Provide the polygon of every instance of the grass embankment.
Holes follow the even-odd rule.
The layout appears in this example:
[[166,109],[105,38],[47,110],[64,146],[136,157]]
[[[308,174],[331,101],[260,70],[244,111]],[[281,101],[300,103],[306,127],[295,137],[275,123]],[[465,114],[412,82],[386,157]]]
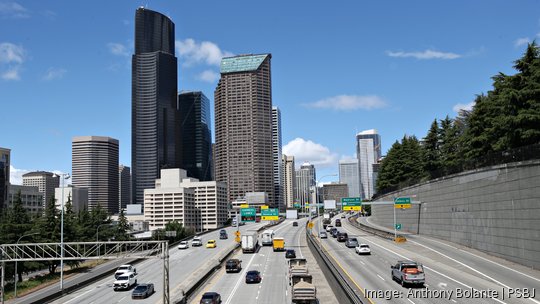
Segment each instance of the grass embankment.
[[[17,287],[17,293],[18,297],[20,297],[35,291],[41,289],[59,282],[60,276],[59,269],[57,269],[57,272],[53,274],[43,274],[37,275],[21,282],[18,282]],[[77,274],[86,272],[90,269],[96,266],[105,262],[104,260],[92,260],[81,263],[79,267],[70,268],[69,266],[65,266],[64,276],[64,280],[72,276]],[[5,284],[5,300],[13,299],[14,295],[14,286],[13,282]]]

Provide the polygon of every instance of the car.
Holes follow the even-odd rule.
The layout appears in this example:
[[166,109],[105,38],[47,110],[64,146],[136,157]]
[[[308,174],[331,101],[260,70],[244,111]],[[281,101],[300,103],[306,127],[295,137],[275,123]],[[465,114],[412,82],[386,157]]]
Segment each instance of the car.
[[337,234],[337,241],[340,242],[345,242],[348,238],[348,234],[344,232],[342,232]]
[[153,283],[146,283],[144,284],[140,284],[136,286],[131,295],[132,299],[136,299],[140,298],[144,299],[150,296],[155,292]]
[[228,239],[227,231],[225,229],[221,229],[223,230],[220,230],[220,239]]
[[345,214],[343,214],[342,213],[341,218],[346,218]]
[[216,248],[217,246],[217,244],[215,240],[208,240],[206,246],[206,248]]
[[414,261],[398,261],[396,265],[391,265],[391,275],[393,280],[399,281],[404,288],[406,284],[416,284],[420,286],[425,285],[425,276],[422,264],[420,264]]
[[188,249],[189,247],[189,243],[186,241],[181,241],[178,246],[178,249]]
[[125,265],[121,265],[116,271],[114,275],[115,279],[116,279],[121,275],[125,274],[126,273],[132,272],[136,274],[136,269],[133,265],[129,264],[123,264]]
[[296,222],[293,222],[292,226],[293,226],[297,227],[298,225],[299,224],[295,221]]
[[223,301],[221,301],[221,296],[219,293],[215,292],[205,292],[201,298],[199,304],[219,304]]
[[242,261],[238,259],[228,259],[226,263],[226,271],[227,273],[234,272],[240,272],[242,268],[241,263]]
[[327,238],[327,233],[324,231],[320,231],[319,236],[321,239],[325,238],[323,239]]
[[342,226],[341,221],[340,219],[336,219],[335,222],[335,227],[341,227]]
[[368,244],[359,244],[355,249],[356,253],[359,254],[365,254],[369,255],[371,254],[370,247]]
[[249,284],[250,283],[260,283],[262,280],[262,278],[259,271],[255,270],[251,270],[246,273],[245,282]]
[[137,285],[137,282],[136,273],[132,272],[128,272],[121,275],[114,281],[113,285],[113,289],[114,291],[121,290],[127,290],[131,288],[133,286]]
[[331,232],[332,228],[336,228],[332,225],[327,225],[326,230],[327,232]]
[[295,250],[293,249],[287,249],[286,252],[285,257],[288,258],[296,258]]
[[338,234],[340,233],[338,229],[337,228],[333,228],[330,233],[331,234],[333,238],[337,238]]
[[192,245],[194,247],[198,246],[202,246],[202,239],[199,237],[194,237],[192,240],[191,246]]
[[356,248],[359,244],[357,239],[355,238],[348,238],[345,243],[345,246],[349,248]]

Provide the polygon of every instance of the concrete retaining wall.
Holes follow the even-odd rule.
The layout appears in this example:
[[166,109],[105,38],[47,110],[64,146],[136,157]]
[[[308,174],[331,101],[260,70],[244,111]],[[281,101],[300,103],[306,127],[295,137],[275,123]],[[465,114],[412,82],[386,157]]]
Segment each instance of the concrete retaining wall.
[[[535,160],[490,167],[453,175],[403,189],[377,199],[377,201],[391,201],[394,197],[411,196],[414,201],[421,201],[421,205],[415,205],[410,209],[396,209],[397,222],[401,223],[404,231],[437,237],[480,250],[540,270],[540,160]],[[371,222],[393,229],[393,205],[373,205]]]

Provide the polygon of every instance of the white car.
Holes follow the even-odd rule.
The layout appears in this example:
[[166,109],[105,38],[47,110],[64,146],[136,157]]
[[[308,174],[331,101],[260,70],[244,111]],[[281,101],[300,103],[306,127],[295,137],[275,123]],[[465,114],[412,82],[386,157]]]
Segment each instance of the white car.
[[130,288],[134,285],[137,285],[137,282],[136,273],[130,272],[128,272],[121,275],[114,281],[113,286],[114,291],[121,290],[126,290]]
[[330,230],[335,226],[329,225],[326,226],[326,231],[329,232],[330,232]]
[[188,249],[189,247],[189,243],[186,241],[181,241],[179,245],[178,244],[178,249]]
[[355,246],[355,250],[357,254],[365,254],[370,255],[371,251],[369,245],[367,244],[359,244],[356,248]]
[[202,239],[199,237],[194,237],[191,244],[195,247],[196,246],[202,246]]
[[120,266],[115,273],[115,279],[116,279],[120,276],[126,273],[132,272],[136,274],[136,269],[133,265],[129,264],[125,264]]

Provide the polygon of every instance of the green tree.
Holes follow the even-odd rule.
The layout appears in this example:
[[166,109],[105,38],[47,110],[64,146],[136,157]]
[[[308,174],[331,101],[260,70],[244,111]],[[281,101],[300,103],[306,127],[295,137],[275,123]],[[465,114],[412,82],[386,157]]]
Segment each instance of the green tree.
[[440,134],[439,126],[437,120],[435,119],[432,124],[423,142],[422,148],[423,160],[423,166],[425,171],[429,174],[435,174],[435,172],[441,169],[440,137],[439,132]]
[[[36,230],[40,232],[39,238],[41,242],[52,242],[56,243],[60,242],[60,213],[56,206],[56,201],[53,195],[47,202],[45,208],[44,213],[36,222]],[[58,265],[59,265],[59,261],[55,261],[51,260],[51,261],[46,262],[50,274],[54,274]]]
[[127,219],[124,213],[124,209],[121,209],[120,212],[118,220],[118,224],[116,227],[116,232],[115,239],[119,241],[125,241],[130,239],[129,233],[130,227]]

